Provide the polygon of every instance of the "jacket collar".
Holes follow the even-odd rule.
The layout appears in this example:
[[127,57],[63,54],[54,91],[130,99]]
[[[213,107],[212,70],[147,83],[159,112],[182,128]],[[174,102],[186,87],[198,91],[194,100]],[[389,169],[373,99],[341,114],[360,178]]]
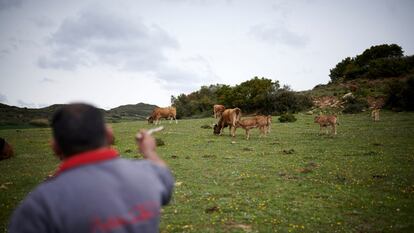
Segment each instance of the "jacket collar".
[[106,148],[101,148],[94,150],[88,151],[73,155],[68,158],[67,158],[61,162],[55,175],[56,176],[67,170],[81,166],[93,164],[108,160],[114,159],[118,157],[119,153],[114,149]]

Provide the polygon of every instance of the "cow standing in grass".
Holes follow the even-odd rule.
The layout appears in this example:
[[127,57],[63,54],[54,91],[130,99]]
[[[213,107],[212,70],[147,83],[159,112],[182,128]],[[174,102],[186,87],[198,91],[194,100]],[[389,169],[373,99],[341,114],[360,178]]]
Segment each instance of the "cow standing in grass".
[[176,118],[176,108],[174,107],[158,108],[158,107],[154,109],[150,117],[148,117],[148,123],[152,124],[153,123],[155,122],[155,126],[156,125],[161,122],[160,121],[161,118],[170,119],[170,124],[174,118],[175,121],[177,125],[178,122]]
[[258,115],[258,116],[247,118],[242,119],[236,122],[236,127],[240,127],[244,129],[245,129],[246,135],[246,139],[249,140],[250,136],[250,130],[254,128],[259,128],[261,135],[263,135],[267,136],[267,132],[268,134],[270,132],[271,116],[266,116]]
[[257,117],[259,123],[259,127],[261,131],[265,132],[265,137],[269,132],[270,134],[271,126],[272,116],[270,115],[265,116],[261,115],[256,116],[256,119]]
[[217,104],[213,106],[213,110],[214,116],[215,119],[220,118],[222,114],[225,110],[225,107],[222,105]]
[[379,116],[380,110],[381,109],[373,109],[371,113],[371,117],[373,121],[379,121],[380,119],[380,114]]
[[314,122],[319,124],[320,126],[320,134],[322,130],[322,128],[325,128],[326,130],[326,134],[328,134],[328,128],[326,127],[330,126],[332,127],[332,131],[334,134],[335,135],[337,134],[336,125],[339,124],[337,120],[337,116],[335,115],[320,115],[315,117]]
[[222,131],[225,127],[229,126],[230,133],[233,138],[235,135],[236,126],[236,122],[240,120],[241,116],[241,111],[238,107],[233,109],[226,109],[221,116],[217,124],[214,125],[214,134],[218,135],[222,135]]

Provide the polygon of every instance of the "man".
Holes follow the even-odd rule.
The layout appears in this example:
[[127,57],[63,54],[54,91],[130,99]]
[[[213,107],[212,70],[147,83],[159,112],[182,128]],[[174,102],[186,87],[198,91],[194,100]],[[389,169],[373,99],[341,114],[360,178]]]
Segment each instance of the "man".
[[110,145],[113,141],[113,132],[105,126],[103,116],[97,108],[86,104],[69,104],[56,111],[52,121],[53,135],[52,149],[62,161],[55,176],[42,184],[32,191],[14,212],[9,227],[9,233],[22,232],[74,232],[78,233],[89,232],[159,232],[160,208],[170,200],[174,183],[173,178],[166,164],[156,153],[155,139],[144,131],[140,132],[138,139],[139,149],[145,159],[141,161],[133,161],[119,158],[117,151],[110,149]]

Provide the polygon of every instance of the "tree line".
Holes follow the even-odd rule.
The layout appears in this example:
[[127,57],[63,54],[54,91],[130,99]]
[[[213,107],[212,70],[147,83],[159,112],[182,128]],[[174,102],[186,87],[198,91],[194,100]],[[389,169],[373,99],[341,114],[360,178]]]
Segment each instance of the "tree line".
[[313,103],[309,96],[297,93],[293,91],[287,86],[280,87],[279,81],[275,81],[263,77],[259,78],[257,76],[249,80],[233,86],[222,84],[218,84],[207,86],[203,86],[198,90],[187,95],[183,94],[176,96],[171,96],[171,104],[177,108],[177,117],[181,118],[190,117],[204,117],[212,115],[213,104],[221,104],[228,108],[232,108],[236,107],[241,108],[244,113],[257,114],[280,114],[286,112],[298,112],[312,107]]
[[378,78],[397,77],[410,73],[414,68],[414,56],[404,56],[404,52],[400,46],[396,44],[383,44],[381,45],[372,46],[361,54],[354,57],[348,57],[339,62],[335,67],[330,70],[330,77],[332,82],[340,81],[344,81],[362,78],[376,79]]

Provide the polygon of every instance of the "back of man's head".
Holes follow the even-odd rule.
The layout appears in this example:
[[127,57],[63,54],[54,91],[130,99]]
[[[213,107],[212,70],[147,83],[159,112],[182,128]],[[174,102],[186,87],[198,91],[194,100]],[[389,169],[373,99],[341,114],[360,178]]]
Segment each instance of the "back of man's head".
[[106,145],[106,132],[104,120],[102,114],[97,108],[87,104],[77,103],[67,105],[57,110],[54,115],[52,121],[53,134],[55,142],[64,156],[65,157],[69,157],[72,155],[90,150],[97,149]]

